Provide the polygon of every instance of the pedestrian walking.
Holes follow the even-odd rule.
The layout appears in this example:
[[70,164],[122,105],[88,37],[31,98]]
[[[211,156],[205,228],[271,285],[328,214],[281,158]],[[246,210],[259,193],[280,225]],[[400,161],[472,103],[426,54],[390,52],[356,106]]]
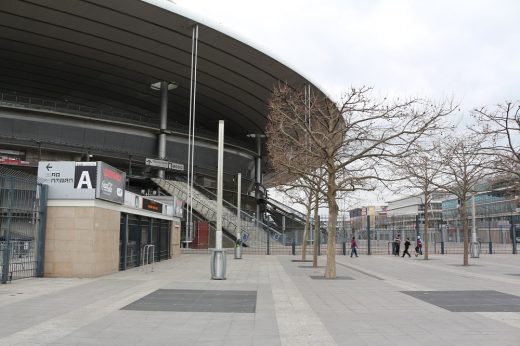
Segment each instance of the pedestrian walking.
[[356,237],[352,237],[351,244],[351,253],[350,257],[353,257],[354,253],[356,258],[357,256],[358,258],[357,249],[357,244],[355,238]]
[[395,249],[393,250],[395,251],[394,255],[399,256],[400,254],[400,247],[401,239],[399,233],[394,240],[394,245]]
[[424,254],[422,252],[422,243],[421,236],[419,236],[418,235],[416,244],[418,249],[417,252],[420,255]]
[[404,258],[406,253],[409,257],[411,257],[410,252],[409,254],[408,250],[411,245],[410,240],[409,242],[409,238],[406,238],[406,240],[404,244],[405,248],[402,256]]

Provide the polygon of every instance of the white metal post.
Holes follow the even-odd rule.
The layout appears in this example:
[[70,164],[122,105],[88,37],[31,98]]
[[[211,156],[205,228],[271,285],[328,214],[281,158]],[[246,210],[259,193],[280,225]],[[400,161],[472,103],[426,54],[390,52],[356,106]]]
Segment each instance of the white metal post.
[[234,255],[235,259],[241,259],[242,257],[242,250],[241,227],[241,173],[237,173],[237,205],[236,226],[237,226],[236,231],[236,239],[235,250]]
[[222,247],[222,218],[223,212],[222,208],[223,192],[223,155],[224,133],[224,121],[220,119],[219,123],[218,136],[218,157],[217,164],[218,162],[217,177],[217,219],[216,240],[216,244],[215,248],[221,251]]
[[238,180],[237,189],[237,235],[237,239],[241,239],[241,190],[241,173],[238,173],[237,182]]
[[224,120],[219,120],[218,143],[218,153],[217,186],[217,202],[216,225],[215,248],[212,253],[211,263],[212,279],[219,279],[217,280],[225,279],[226,263],[225,253],[222,247],[222,225],[223,209],[222,205],[223,197],[223,165],[224,143]]
[[479,257],[479,249],[477,241],[476,220],[476,216],[475,197],[475,193],[473,193],[472,198],[472,230],[471,251],[471,258],[475,258]]

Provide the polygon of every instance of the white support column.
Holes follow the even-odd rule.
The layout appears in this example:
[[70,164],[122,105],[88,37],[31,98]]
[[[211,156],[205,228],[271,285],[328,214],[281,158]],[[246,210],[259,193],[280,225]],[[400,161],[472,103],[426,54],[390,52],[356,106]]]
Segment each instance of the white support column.
[[236,232],[236,241],[234,254],[234,258],[237,259],[241,259],[242,257],[242,246],[241,223],[241,173],[237,173],[237,208],[236,223],[237,227]]
[[[165,159],[166,155],[166,140],[167,118],[168,92],[168,81],[161,81],[160,84],[161,99],[160,102],[160,129],[158,141],[158,155],[159,159]],[[165,171],[161,168],[158,172],[158,178],[164,179],[165,175]]]
[[237,220],[236,222],[238,227],[236,237],[237,235],[237,239],[241,239],[241,227],[240,229],[241,223],[241,173],[238,173],[237,176]]
[[475,195],[475,194],[476,193],[473,193],[472,198],[472,229],[471,250],[471,257],[474,258],[478,258],[480,250],[478,244],[477,240],[476,219]]
[[223,155],[224,133],[224,121],[220,119],[219,123],[218,136],[218,158],[217,162],[218,166],[217,171],[217,219],[216,240],[216,244],[215,248],[221,251],[222,247],[222,222],[223,210],[222,206],[223,198]]
[[222,280],[226,278],[226,254],[222,247],[222,225],[223,209],[222,205],[223,197],[223,165],[224,143],[224,120],[219,120],[218,141],[218,153],[217,184],[217,199],[216,226],[215,247],[212,252],[211,263],[211,275],[212,279]]

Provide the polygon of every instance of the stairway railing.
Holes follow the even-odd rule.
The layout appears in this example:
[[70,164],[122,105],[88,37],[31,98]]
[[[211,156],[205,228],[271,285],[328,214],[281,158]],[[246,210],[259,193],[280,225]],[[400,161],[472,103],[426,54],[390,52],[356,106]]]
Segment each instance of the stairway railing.
[[[271,228],[266,224],[255,218],[247,212],[241,211],[240,218],[240,231],[247,234],[247,239],[242,240],[251,246],[254,243],[263,243],[267,241],[265,233],[269,232],[269,235],[275,240],[281,239],[279,232]],[[201,187],[193,190],[192,203],[193,208],[207,219],[211,221],[216,221],[216,201],[211,199],[200,191]],[[152,178],[155,183],[176,196],[187,201],[187,183],[180,181],[172,181],[156,178]],[[238,228],[236,213],[236,207],[225,200],[222,223],[222,227],[231,233],[235,234]],[[215,196],[210,191],[206,190],[204,193]],[[250,233],[256,233],[255,237]],[[180,185],[185,185],[186,189]],[[259,235],[264,233],[264,236]]]

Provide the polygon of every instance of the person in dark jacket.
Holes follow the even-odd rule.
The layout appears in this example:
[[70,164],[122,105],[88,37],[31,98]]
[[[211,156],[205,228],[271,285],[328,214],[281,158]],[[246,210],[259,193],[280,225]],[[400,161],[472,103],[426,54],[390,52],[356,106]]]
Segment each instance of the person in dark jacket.
[[400,254],[400,249],[401,239],[399,233],[394,240],[394,245],[395,249],[394,251],[394,255],[399,256]]
[[406,240],[404,244],[405,248],[402,256],[404,258],[406,253],[409,257],[411,257],[410,252],[409,254],[408,250],[411,245],[410,240],[409,242],[409,238],[406,238]]
[[352,237],[351,244],[351,253],[350,257],[353,257],[354,253],[357,258],[358,256],[356,248],[357,250],[357,244],[355,238],[356,237]]

